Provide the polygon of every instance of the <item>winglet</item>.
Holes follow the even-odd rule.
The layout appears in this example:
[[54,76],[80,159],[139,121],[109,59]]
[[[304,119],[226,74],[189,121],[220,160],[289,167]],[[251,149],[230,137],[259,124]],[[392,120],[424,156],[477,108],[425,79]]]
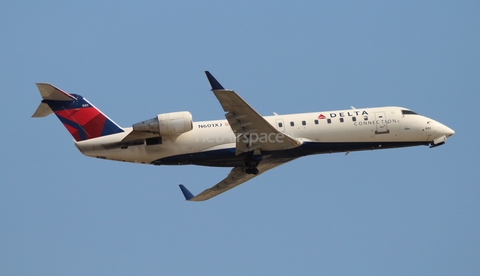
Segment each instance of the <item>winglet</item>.
[[209,71],[205,71],[205,73],[210,84],[212,92],[214,90],[224,90],[224,88],[213,76]]
[[194,197],[194,196],[184,185],[180,184],[179,186],[186,200],[188,201]]

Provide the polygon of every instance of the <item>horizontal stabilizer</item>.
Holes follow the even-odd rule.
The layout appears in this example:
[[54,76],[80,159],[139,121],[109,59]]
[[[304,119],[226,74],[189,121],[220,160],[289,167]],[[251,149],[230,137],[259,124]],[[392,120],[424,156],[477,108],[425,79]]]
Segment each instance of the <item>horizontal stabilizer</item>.
[[32,116],[33,117],[45,117],[49,115],[53,112],[49,106],[45,103],[40,103],[40,104],[35,112]]
[[[76,98],[69,94],[61,90],[50,84],[44,83],[36,83],[36,84],[41,95],[43,100],[57,101],[64,102],[69,102],[77,100]],[[36,118],[37,117],[44,117],[49,115],[53,112],[50,106],[46,103],[42,102],[38,107],[32,117]]]
[[44,83],[36,83],[37,86],[41,95],[44,100],[63,101],[72,101],[77,100],[76,98],[69,94],[61,90],[50,84]]

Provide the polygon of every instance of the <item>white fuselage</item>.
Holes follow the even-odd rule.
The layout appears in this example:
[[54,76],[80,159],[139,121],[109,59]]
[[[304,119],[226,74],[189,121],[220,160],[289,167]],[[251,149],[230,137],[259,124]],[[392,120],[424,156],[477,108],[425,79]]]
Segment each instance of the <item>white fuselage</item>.
[[[263,117],[279,131],[302,141],[298,149],[291,149],[283,152],[261,152],[274,157],[282,157],[286,154],[290,157],[298,157],[311,154],[378,149],[432,144],[436,141],[442,142],[448,137],[454,134],[453,130],[436,121],[400,107],[381,107],[377,108],[368,108],[283,115],[267,116]],[[84,155],[104,159],[149,164],[193,164],[213,166],[229,166],[243,162],[244,157],[235,155],[236,137],[226,119],[221,120],[194,122],[192,130],[177,136],[164,136],[159,139],[151,141],[141,139],[134,141],[122,142],[123,138],[131,132],[131,128],[124,128],[125,132],[74,143]],[[276,139],[276,137],[258,135],[257,139]]]

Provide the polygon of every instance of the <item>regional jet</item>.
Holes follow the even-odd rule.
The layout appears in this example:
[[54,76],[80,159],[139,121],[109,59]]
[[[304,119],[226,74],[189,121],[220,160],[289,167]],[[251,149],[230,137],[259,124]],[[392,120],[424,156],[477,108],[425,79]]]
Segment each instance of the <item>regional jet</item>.
[[187,201],[204,201],[223,193],[269,170],[303,156],[328,153],[348,153],[355,151],[387,149],[424,145],[433,148],[444,144],[455,132],[447,126],[406,108],[393,106],[370,108],[352,108],[347,110],[325,111],[284,115],[262,116],[257,112],[233,90],[226,89],[206,70],[206,76],[211,86],[211,90],[218,100],[225,113],[225,118],[218,120],[193,122],[191,113],[187,111],[159,114],[151,119],[136,123],[129,127],[121,127],[108,117],[81,95],[67,93],[49,84],[37,83],[42,100],[32,117],[44,117],[54,112],[73,137],[75,145],[83,155],[102,159],[156,165],[196,165],[232,168],[229,174],[217,184],[194,196],[184,185],[178,185]]

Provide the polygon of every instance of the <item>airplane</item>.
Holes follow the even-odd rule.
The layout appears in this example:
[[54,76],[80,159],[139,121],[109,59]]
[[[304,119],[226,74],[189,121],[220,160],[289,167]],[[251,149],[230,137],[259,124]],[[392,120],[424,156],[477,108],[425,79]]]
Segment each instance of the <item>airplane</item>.
[[284,115],[262,116],[257,112],[233,90],[225,89],[213,76],[209,71],[205,71],[211,90],[218,100],[225,113],[225,119],[194,122],[191,113],[187,111],[159,114],[153,118],[133,124],[132,127],[121,127],[82,96],[65,92],[48,83],[36,83],[43,100],[32,117],[44,117],[54,112],[73,137],[75,145],[81,153],[87,156],[103,159],[154,165],[195,165],[232,168],[227,177],[212,187],[194,196],[184,185],[178,185],[187,201],[202,201],[210,199],[239,185],[269,170],[303,156],[315,154],[335,153],[396,148],[424,145],[432,148],[445,144],[447,138],[455,134],[453,130],[443,124],[403,107],[390,106],[373,108],[354,108],[345,110],[325,111]]

